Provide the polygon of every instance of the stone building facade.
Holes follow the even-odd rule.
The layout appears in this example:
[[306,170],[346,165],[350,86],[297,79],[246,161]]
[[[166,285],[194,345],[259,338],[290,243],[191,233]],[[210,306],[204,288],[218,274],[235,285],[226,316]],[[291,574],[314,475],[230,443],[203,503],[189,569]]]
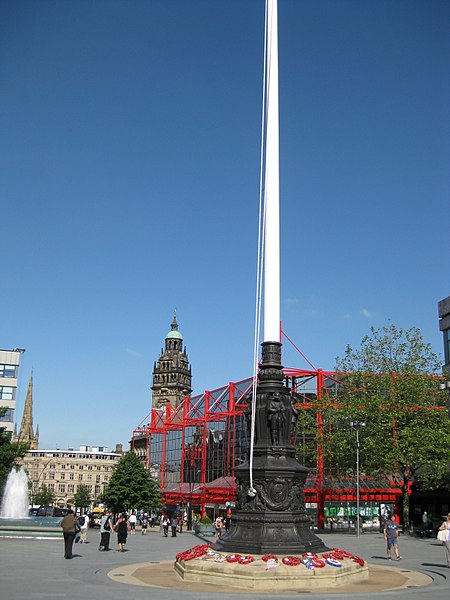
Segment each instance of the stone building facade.
[[30,504],[33,504],[33,497],[44,484],[55,496],[55,504],[60,506],[73,505],[75,493],[80,485],[86,486],[91,498],[95,504],[99,496],[104,490],[109,481],[115,466],[123,456],[122,447],[119,443],[114,452],[110,452],[107,447],[96,447],[80,446],[79,450],[69,449],[65,450],[59,449],[50,450],[36,449],[28,451],[22,462],[27,472],[30,483]]
[[20,430],[18,436],[15,426],[13,437],[14,441],[28,445],[30,450],[34,450],[38,448],[39,438],[39,426],[37,426],[35,432],[33,425],[33,374],[31,374],[24,407]]

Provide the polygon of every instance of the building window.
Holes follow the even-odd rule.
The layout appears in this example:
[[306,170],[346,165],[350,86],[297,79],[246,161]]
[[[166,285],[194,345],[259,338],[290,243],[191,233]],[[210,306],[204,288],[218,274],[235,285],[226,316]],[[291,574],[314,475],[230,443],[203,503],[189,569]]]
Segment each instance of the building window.
[[88,481],[92,481],[92,474],[88,474],[87,479]]
[[100,482],[100,475],[96,475],[96,482]]
[[73,493],[74,491],[74,484],[68,484],[68,492],[69,492]]
[[450,363],[450,329],[447,329],[443,331],[444,337],[444,349],[445,363],[448,364]]
[[78,480],[81,481],[83,480],[83,474],[79,474],[78,476]]
[[14,365],[4,364],[0,364],[0,377],[5,378],[15,378],[16,376],[16,366]]
[[70,469],[73,470],[75,469],[75,466],[74,465],[70,465]]
[[79,470],[83,470],[84,468],[84,466],[83,465],[79,465]]
[[10,422],[12,419],[12,409],[8,408],[4,410],[4,414],[0,416],[0,421],[3,422]]
[[63,493],[65,493],[65,484],[59,484],[58,487],[58,492]]
[[9,386],[0,386],[0,399],[3,400],[13,400],[14,398],[14,388]]
[[50,491],[54,491],[54,487],[55,487],[53,483],[49,483],[47,486],[48,490]]
[[51,479],[55,479],[55,473],[53,472],[49,472],[48,474],[48,478]]
[[74,480],[74,473],[70,473],[69,475],[69,479],[72,480]]
[[61,481],[62,480],[66,479],[65,478],[65,474],[64,472],[60,474]]

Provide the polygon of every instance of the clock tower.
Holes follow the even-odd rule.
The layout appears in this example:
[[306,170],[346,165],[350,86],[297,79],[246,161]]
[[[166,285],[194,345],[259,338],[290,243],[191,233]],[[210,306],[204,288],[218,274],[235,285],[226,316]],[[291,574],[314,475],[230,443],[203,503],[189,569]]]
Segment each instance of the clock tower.
[[161,351],[159,358],[154,364],[152,384],[152,408],[159,408],[164,407],[169,403],[174,409],[180,404],[185,397],[190,395],[192,391],[191,384],[192,377],[191,373],[191,369],[186,351],[186,347],[183,348],[183,338],[179,330],[175,311],[174,313],[171,328],[165,338],[165,347]]

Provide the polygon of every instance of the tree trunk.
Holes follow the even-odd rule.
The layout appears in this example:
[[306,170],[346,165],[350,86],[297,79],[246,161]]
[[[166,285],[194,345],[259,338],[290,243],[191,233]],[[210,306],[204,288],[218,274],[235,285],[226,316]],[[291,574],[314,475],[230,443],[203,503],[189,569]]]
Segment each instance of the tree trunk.
[[405,474],[403,479],[402,494],[403,503],[402,518],[402,529],[403,533],[409,531],[410,525],[410,517],[408,487],[408,479]]

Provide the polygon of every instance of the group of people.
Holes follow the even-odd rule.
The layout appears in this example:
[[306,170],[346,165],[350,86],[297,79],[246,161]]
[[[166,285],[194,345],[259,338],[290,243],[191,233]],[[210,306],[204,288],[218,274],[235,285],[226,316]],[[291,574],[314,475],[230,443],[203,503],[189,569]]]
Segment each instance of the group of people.
[[161,523],[164,537],[168,537],[169,527],[171,528],[171,536],[176,538],[178,528],[181,534],[182,530],[182,523],[176,515],[168,516],[170,515],[163,515],[162,518]]
[[[133,512],[129,517],[123,512],[113,524],[112,513],[106,509],[101,519],[99,551],[109,551],[111,531],[117,532],[118,551],[124,552],[128,534],[132,535],[136,534],[137,515]],[[89,519],[86,514],[78,518],[71,508],[65,517],[61,520],[60,524],[63,530],[64,542],[64,558],[71,560],[73,544],[78,533],[80,534],[80,543],[86,543],[89,524]],[[386,521],[384,528],[384,537],[387,547],[387,559],[392,561],[392,550],[396,561],[401,560],[398,542],[399,526],[396,518],[393,513]],[[176,515],[163,515],[161,522],[164,537],[168,537],[169,526],[172,532],[172,537],[176,537],[179,526],[179,520]],[[450,568],[450,512],[438,530],[445,531],[446,535],[442,542],[444,547],[448,568]],[[226,518],[218,516],[214,522],[216,536],[220,537],[227,528]],[[141,520],[142,535],[145,535],[149,521],[146,512]]]
[[[125,513],[120,514],[114,523],[110,510],[106,510],[101,518],[100,531],[100,540],[99,551],[110,551],[110,537],[112,532],[117,532],[118,551],[124,552],[128,533],[132,535],[136,533],[136,526],[137,518],[134,512],[129,518]],[[64,558],[71,559],[73,555],[73,544],[78,534],[80,537],[80,543],[86,543],[89,524],[89,519],[87,515],[77,517],[71,508],[60,522],[63,531],[64,543]]]

